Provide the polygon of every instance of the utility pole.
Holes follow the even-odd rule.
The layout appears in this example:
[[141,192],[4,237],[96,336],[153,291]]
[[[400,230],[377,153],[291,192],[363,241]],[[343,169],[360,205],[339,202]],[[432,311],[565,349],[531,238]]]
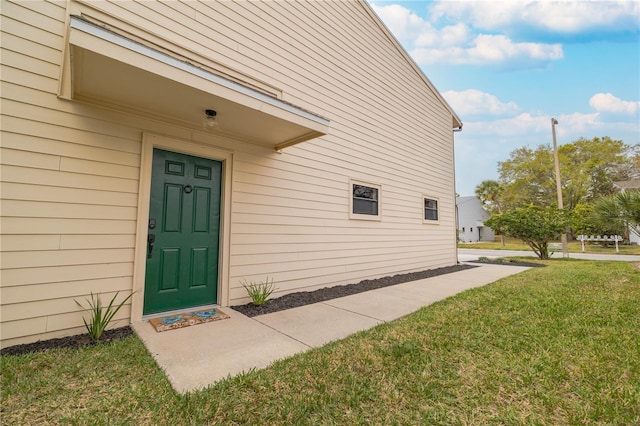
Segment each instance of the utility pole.
[[[563,200],[561,184],[560,168],[559,161],[559,157],[556,139],[556,135],[555,126],[560,123],[554,118],[551,118],[552,133],[553,141],[554,156],[557,197],[558,208],[563,210]],[[565,233],[561,234],[561,240],[563,253],[563,257],[569,257],[568,253],[567,234],[565,229]]]

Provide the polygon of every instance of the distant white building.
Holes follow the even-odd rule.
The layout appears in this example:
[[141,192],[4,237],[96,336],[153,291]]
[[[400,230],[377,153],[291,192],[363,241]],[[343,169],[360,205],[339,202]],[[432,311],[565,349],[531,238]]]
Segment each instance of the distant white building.
[[465,197],[457,197],[456,200],[458,239],[462,242],[468,242],[491,241],[495,241],[495,234],[492,229],[484,225],[484,221],[490,217],[490,216],[484,209],[480,200],[474,196],[469,196]]

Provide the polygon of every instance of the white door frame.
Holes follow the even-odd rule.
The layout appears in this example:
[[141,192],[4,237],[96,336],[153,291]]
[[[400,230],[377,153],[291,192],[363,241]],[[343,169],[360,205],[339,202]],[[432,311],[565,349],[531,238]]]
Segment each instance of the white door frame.
[[221,202],[220,214],[221,218],[219,239],[218,280],[218,305],[227,306],[229,302],[230,231],[231,205],[231,191],[233,156],[233,152],[212,146],[149,133],[143,133],[142,141],[136,233],[134,257],[133,288],[134,293],[131,305],[131,322],[142,321],[143,311],[148,227],[152,171],[153,149],[158,148],[179,153],[215,160],[222,162]]

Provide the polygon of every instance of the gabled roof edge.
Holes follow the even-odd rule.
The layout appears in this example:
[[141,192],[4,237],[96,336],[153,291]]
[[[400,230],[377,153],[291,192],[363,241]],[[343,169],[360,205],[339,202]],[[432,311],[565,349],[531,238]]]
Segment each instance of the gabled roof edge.
[[452,108],[425,74],[398,41],[381,19],[367,2],[366,0],[357,0],[364,8],[374,21],[378,24],[381,29],[405,59],[413,68],[424,81],[427,85],[434,93],[438,99],[447,109],[453,117],[452,128],[457,129],[455,128],[461,129],[463,124],[461,120]]

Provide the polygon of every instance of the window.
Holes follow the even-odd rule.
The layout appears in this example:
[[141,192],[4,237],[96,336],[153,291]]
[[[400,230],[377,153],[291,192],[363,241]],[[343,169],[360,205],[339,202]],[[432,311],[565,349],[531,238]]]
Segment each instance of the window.
[[371,219],[376,220],[380,218],[380,195],[381,189],[380,185],[368,184],[367,183],[351,181],[351,203],[350,218]]
[[423,196],[423,222],[428,223],[437,223],[439,219],[438,208],[438,200],[436,199]]

